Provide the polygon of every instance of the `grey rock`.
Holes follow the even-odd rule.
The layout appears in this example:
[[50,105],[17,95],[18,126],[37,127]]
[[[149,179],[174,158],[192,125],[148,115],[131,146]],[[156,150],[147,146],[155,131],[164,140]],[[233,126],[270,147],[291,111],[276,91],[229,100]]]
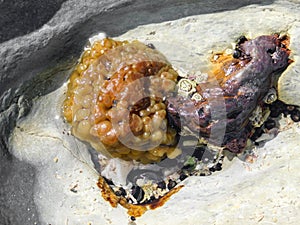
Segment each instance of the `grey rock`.
[[4,0],[0,2],[0,43],[11,39],[15,37],[25,35],[39,28],[53,17],[53,16],[59,9],[61,5],[65,0],[54,0],[50,2],[45,1],[41,0],[33,1],[28,1],[12,0],[8,1]]

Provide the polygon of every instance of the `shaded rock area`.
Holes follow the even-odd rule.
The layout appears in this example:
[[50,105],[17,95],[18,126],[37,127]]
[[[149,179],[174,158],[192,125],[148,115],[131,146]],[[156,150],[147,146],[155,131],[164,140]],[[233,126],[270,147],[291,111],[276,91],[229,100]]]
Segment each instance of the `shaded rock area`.
[[33,186],[35,182],[36,177],[35,172],[33,166],[25,162],[19,160],[13,156],[9,155],[5,156],[2,155],[0,158],[0,179],[1,183],[0,188],[0,224],[6,225],[31,224],[38,224],[38,214],[36,208],[34,204],[33,195]]
[[[86,224],[90,221],[95,221],[99,224],[118,224],[121,219],[124,225],[128,219],[125,211],[119,208],[111,210],[109,205],[100,198],[99,190],[95,188],[97,176],[88,157],[87,149],[80,143],[75,142],[77,149],[82,149],[83,153],[70,151],[75,141],[64,132],[64,126],[56,125],[62,121],[53,123],[53,117],[41,124],[36,118],[44,119],[38,110],[33,118],[27,132],[17,129],[13,149],[9,143],[9,137],[17,122],[30,112],[33,99],[56,90],[67,78],[69,68],[74,64],[87,40],[92,35],[102,31],[112,36],[117,36],[140,25],[151,23],[158,23],[198,14],[208,15],[201,28],[204,36],[212,24],[221,28],[214,42],[207,37],[201,55],[206,54],[212,47],[219,48],[226,45],[241,32],[236,21],[224,20],[225,15],[237,14],[240,8],[244,9],[240,15],[245,21],[244,31],[255,24],[256,12],[266,15],[273,15],[266,19],[271,22],[276,16],[276,21],[283,21],[276,28],[284,27],[288,28],[294,23],[290,34],[299,35],[299,21],[286,16],[292,13],[299,16],[299,2],[295,1],[251,0],[198,1],[194,0],[184,1],[175,0],[159,1],[140,1],[126,0],[114,1],[72,0],[66,1],[60,0],[48,2],[44,1],[12,1],[2,0],[0,4],[0,158],[0,224],[10,225],[45,224]],[[300,177],[295,175],[299,168],[299,155],[295,153],[297,149],[293,144],[299,135],[299,126],[292,126],[287,133],[283,133],[279,139],[265,146],[259,162],[254,166],[235,161],[234,165],[222,175],[209,178],[186,180],[186,188],[163,208],[148,213],[136,222],[140,224],[154,224],[152,218],[159,216],[160,220],[156,224],[165,224],[171,212],[178,224],[195,224],[195,220],[213,224],[238,224],[242,221],[249,225],[253,221],[282,224],[286,221],[280,215],[290,212],[288,224],[295,224],[299,219],[296,214],[299,210],[299,199],[295,197],[291,205],[287,202],[292,196],[296,197]],[[122,37],[147,40],[147,35],[138,34],[136,29]],[[157,38],[168,38],[162,31],[164,25],[156,30]],[[185,23],[186,27],[178,31],[185,33],[196,28]],[[263,27],[264,23],[260,19],[259,29],[262,34],[271,30]],[[234,209],[238,210],[241,220],[229,221],[236,213]],[[196,192],[194,185],[201,187],[196,198],[191,193]],[[267,195],[262,189],[268,185],[272,191]],[[236,201],[237,191],[246,189],[239,194],[245,196]],[[56,112],[48,115],[56,116],[60,105],[55,105]],[[228,177],[231,184],[235,189],[225,185]],[[292,67],[292,73],[297,73],[299,67]],[[285,85],[282,89],[287,90],[294,85]],[[289,140],[290,145],[286,146],[282,140]],[[192,213],[183,215],[181,211],[187,210]],[[216,217],[205,218],[208,212]],[[256,206],[260,206],[258,211],[251,213]],[[247,191],[257,191],[251,196]],[[279,179],[290,176],[291,180]],[[281,151],[286,151],[285,155],[281,157]],[[52,96],[52,105],[54,100],[60,100]],[[277,216],[270,216],[275,210]],[[288,79],[283,83],[290,84]],[[264,179],[267,173],[270,178]],[[272,23],[265,26],[271,28]],[[169,32],[179,32],[175,29]],[[267,210],[273,208],[272,213]],[[63,211],[72,208],[69,212]],[[233,178],[239,176],[240,180]],[[291,100],[290,95],[286,99]],[[31,151],[37,147],[37,151]]]
[[18,36],[25,35],[39,28],[51,19],[53,16],[59,9],[61,5],[65,0],[55,0],[50,2],[41,0],[35,1],[6,0],[0,1],[0,43],[9,40]]

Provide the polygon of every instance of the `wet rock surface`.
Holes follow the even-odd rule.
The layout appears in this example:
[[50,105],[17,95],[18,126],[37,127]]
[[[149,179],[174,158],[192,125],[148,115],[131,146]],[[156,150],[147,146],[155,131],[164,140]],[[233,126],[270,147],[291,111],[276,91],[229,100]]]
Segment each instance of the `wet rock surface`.
[[[96,221],[106,224],[117,224],[121,219],[125,224],[128,219],[124,211],[119,208],[109,212],[109,204],[100,200],[99,193],[95,188],[97,174],[91,168],[92,163],[88,160],[89,154],[85,155],[84,160],[74,159],[74,154],[63,148],[50,149],[60,141],[62,129],[46,142],[37,140],[41,132],[41,127],[36,127],[19,140],[19,144],[13,152],[17,159],[12,159],[8,149],[8,137],[15,124],[16,118],[21,117],[28,112],[33,98],[50,92],[58,88],[67,76],[66,70],[78,57],[88,37],[102,30],[113,36],[117,36],[138,25],[175,19],[186,16],[200,14],[209,14],[202,18],[201,33],[214,31],[215,41],[204,39],[202,49],[199,53],[203,56],[210,48],[219,48],[243,33],[257,31],[257,35],[287,30],[294,40],[291,44],[295,50],[293,57],[298,60],[299,48],[297,41],[300,27],[299,22],[294,15],[299,15],[299,4],[295,1],[211,1],[191,1],[187,4],[181,1],[151,1],[151,3],[142,3],[130,1],[73,1],[69,0],[58,7],[59,1],[53,3],[48,15],[43,15],[44,24],[31,24],[20,31],[7,33],[10,27],[4,25],[1,31],[4,42],[0,46],[0,154],[0,175],[1,179],[0,190],[0,224],[30,224],[39,223],[38,218],[43,222],[57,224],[83,222]],[[186,179],[186,189],[184,189],[162,208],[148,213],[136,223],[141,224],[154,224],[152,218],[159,216],[158,225],[168,221],[170,213],[175,216],[172,220],[179,224],[205,221],[209,223],[232,224],[240,224],[238,220],[232,219],[238,209],[241,219],[247,224],[254,220],[267,222],[296,224],[298,220],[299,202],[297,195],[299,180],[297,173],[299,165],[296,141],[299,134],[299,126],[290,126],[290,130],[259,150],[264,152],[257,163],[250,165],[235,160],[232,167],[221,175],[208,177],[203,180]],[[291,90],[293,96],[297,96],[297,84],[299,77],[294,76],[292,80],[283,76],[281,90]],[[58,205],[63,213],[75,202],[81,203],[66,214],[55,214]],[[185,33],[194,29],[193,23],[185,22],[183,29],[177,31]],[[286,94],[278,97],[286,99],[292,104],[300,99]],[[80,179],[85,180],[87,176],[89,181],[76,187],[77,193],[70,191]],[[168,25],[157,31],[155,37],[168,39],[162,32]],[[215,15],[210,13],[219,12],[230,9],[230,18],[224,14]],[[134,38],[142,38],[137,30],[126,35]],[[243,22],[243,27],[238,22],[238,15],[244,15],[248,13]],[[29,152],[38,144],[45,146],[35,153]],[[55,80],[47,79],[58,72],[64,75]],[[49,133],[49,125],[45,123],[41,133]],[[199,186],[197,198],[189,193],[195,192],[194,186]],[[288,73],[299,73],[298,67],[294,66]],[[15,25],[17,29],[24,24],[21,19]],[[2,10],[13,11],[17,9],[1,7]],[[41,214],[37,215],[34,203],[38,206],[38,210]],[[18,6],[18,2],[10,2],[13,7]],[[267,186],[271,190],[269,194],[264,191]],[[248,6],[239,13],[239,7]],[[258,23],[255,18],[265,18]],[[175,31],[171,29],[167,32],[173,35]],[[189,211],[189,214],[182,215],[182,211]],[[230,209],[221,214],[224,208]],[[45,187],[54,187],[57,189],[49,189]],[[46,179],[55,176],[54,180]],[[36,181],[39,187],[33,186]],[[54,159],[58,156],[58,164]],[[218,215],[213,218],[208,215]],[[237,200],[236,195],[242,196]],[[3,1],[0,4],[9,4]],[[260,206],[254,211],[255,206]],[[275,212],[270,212],[271,207]],[[26,35],[27,31],[33,31]]]

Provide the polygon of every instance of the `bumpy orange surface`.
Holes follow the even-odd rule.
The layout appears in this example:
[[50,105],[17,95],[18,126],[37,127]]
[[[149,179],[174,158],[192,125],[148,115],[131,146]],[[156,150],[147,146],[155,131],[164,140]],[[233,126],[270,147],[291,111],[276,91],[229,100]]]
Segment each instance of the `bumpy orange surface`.
[[173,157],[176,132],[168,127],[166,116],[166,106],[163,99],[174,90],[178,76],[166,59],[161,53],[137,41],[129,42],[125,41],[121,42],[106,38],[93,44],[90,49],[85,51],[70,77],[65,101],[63,107],[64,118],[72,125],[72,133],[80,139],[88,142],[97,150],[107,155],[128,160],[135,160],[147,163],[158,161],[167,156]]

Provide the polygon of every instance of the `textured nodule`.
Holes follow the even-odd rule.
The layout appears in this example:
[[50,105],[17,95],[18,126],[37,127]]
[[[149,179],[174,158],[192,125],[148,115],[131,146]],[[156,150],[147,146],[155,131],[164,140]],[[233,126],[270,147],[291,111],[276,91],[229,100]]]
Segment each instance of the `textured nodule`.
[[[202,97],[201,101],[196,101],[187,96],[178,95],[167,99],[167,109],[169,116],[169,122],[182,133],[186,133],[206,138],[212,144],[220,145],[233,152],[241,152],[245,147],[248,139],[251,134],[253,127],[249,120],[249,118],[256,107],[263,107],[263,99],[267,94],[270,88],[276,87],[277,74],[287,68],[291,61],[288,57],[290,52],[287,48],[288,40],[288,36],[280,37],[277,35],[268,35],[264,36],[260,36],[252,40],[247,40],[245,37],[240,39],[232,56],[216,55],[214,62],[217,68],[210,74],[206,83],[197,85],[196,90]],[[209,100],[219,101],[220,109],[223,103],[225,113],[223,117],[214,114],[222,113],[219,111],[211,108]],[[218,126],[225,126],[225,131],[223,135],[220,129],[214,129],[214,132],[221,132],[212,134],[211,131]],[[220,135],[224,137],[220,143],[217,142]],[[218,85],[212,86],[210,81],[215,81]],[[217,121],[213,120],[213,116],[219,118]],[[219,105],[214,104],[214,108]],[[212,138],[211,135],[218,138]]]
[[147,163],[160,160],[174,150],[176,132],[167,127],[166,106],[163,100],[175,87],[177,79],[177,74],[162,54],[156,50],[152,49],[137,41],[129,42],[116,41],[107,38],[100,41],[96,41],[91,48],[85,51],[70,78],[68,86],[67,96],[63,106],[63,113],[65,118],[72,126],[72,133],[80,139],[89,142],[97,151],[127,160],[135,160]]

